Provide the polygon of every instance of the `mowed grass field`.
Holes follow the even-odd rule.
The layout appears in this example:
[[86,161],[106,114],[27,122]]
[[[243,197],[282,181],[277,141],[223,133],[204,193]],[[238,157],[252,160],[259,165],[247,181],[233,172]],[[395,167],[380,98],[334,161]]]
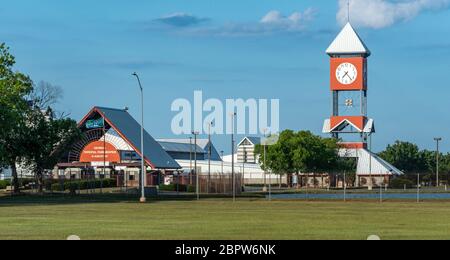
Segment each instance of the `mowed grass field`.
[[74,234],[84,239],[153,239],[208,240],[212,239],[237,240],[332,239],[352,239],[363,240],[374,234],[384,239],[450,239],[450,202],[424,202],[419,204],[412,202],[388,202],[381,204],[374,201],[364,202],[275,201],[269,202],[262,199],[239,199],[235,204],[229,199],[208,199],[199,201],[181,200],[164,200],[152,201],[143,205],[130,200],[117,199],[93,201],[87,199],[55,198],[34,198],[22,197],[18,198],[0,197],[0,239],[53,239],[62,240]]

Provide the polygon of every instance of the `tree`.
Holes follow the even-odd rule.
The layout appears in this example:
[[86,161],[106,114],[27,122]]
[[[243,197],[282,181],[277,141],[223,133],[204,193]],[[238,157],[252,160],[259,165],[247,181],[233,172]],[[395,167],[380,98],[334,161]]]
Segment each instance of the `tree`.
[[278,142],[272,145],[266,147],[266,157],[264,161],[263,157],[264,147],[261,145],[256,145],[255,150],[255,154],[260,155],[260,162],[262,169],[270,171],[274,174],[280,175],[280,187],[281,185],[281,179],[282,175],[293,172],[292,163],[291,152],[292,148],[290,143],[294,135],[294,132],[290,130],[285,130],[279,135]]
[[63,92],[61,86],[56,86],[42,80],[37,86],[34,86],[33,91],[30,93],[29,100],[32,101],[34,107],[42,110],[46,110],[53,107],[63,96]]
[[450,153],[446,153],[448,154],[443,155],[440,164],[441,172],[440,170],[441,179],[444,183],[448,185],[450,180]]
[[81,135],[76,122],[68,118],[55,118],[55,114],[51,106],[57,103],[62,96],[62,90],[59,86],[55,86],[47,82],[41,81],[33,90],[28,97],[30,105],[27,117],[27,135],[29,139],[25,144],[26,151],[25,161],[34,174],[38,184],[39,191],[43,192],[43,177],[45,170],[51,170],[56,164],[63,154]]
[[25,160],[35,175],[38,184],[39,192],[43,192],[43,177],[45,170],[52,170],[65,151],[67,151],[70,147],[81,135],[76,122],[71,119],[56,119],[52,116],[54,112],[49,108],[45,111],[35,107],[34,109],[30,109],[28,119],[28,128],[27,136],[31,137],[24,145],[27,151],[25,156]]
[[[261,160],[260,163],[263,169],[270,169],[273,173],[282,175],[286,174],[315,173],[323,173],[337,166],[338,158],[338,149],[337,140],[329,138],[323,138],[315,135],[308,131],[295,132],[291,130],[285,130],[280,134],[278,142],[274,145],[267,147],[266,164],[264,164],[264,160]],[[262,146],[257,146],[255,150],[255,154],[261,154],[263,150]]]
[[[406,174],[405,178],[407,178],[415,184],[417,179],[417,174],[422,174],[422,181],[431,185],[436,182],[436,151],[420,150],[418,146],[412,143],[407,142],[397,141],[396,143],[387,147],[388,148],[379,155],[384,159],[402,171]],[[440,179],[448,182],[450,170],[450,154],[440,154],[440,160],[439,167]]]
[[341,174],[345,173],[345,181],[348,187],[349,186],[354,186],[357,178],[356,170],[357,168],[357,158],[352,158],[342,157],[338,159],[337,165],[337,169]]
[[19,193],[19,185],[16,164],[25,155],[26,151],[23,145],[26,141],[25,133],[26,129],[26,113],[28,109],[28,104],[25,98],[32,90],[32,82],[29,77],[19,72],[13,72],[13,67],[15,63],[15,58],[9,52],[9,48],[4,44],[0,44],[0,164],[11,167],[12,172],[14,192]]
[[293,140],[292,152],[293,156],[293,163],[296,174],[303,173],[313,173],[314,185],[316,185],[316,173],[324,173],[336,167],[338,160],[338,149],[337,140],[330,138],[324,138],[315,135],[308,131],[299,131]]
[[55,104],[62,95],[61,89],[43,81],[33,89],[33,84],[30,78],[21,73],[12,71],[15,60],[5,45],[1,43],[0,48],[0,166],[9,166],[12,171],[13,185],[15,194],[20,192],[16,164],[24,162],[31,166],[37,178],[41,192],[42,190],[42,177],[45,169],[50,169],[54,166],[61,155],[79,136],[79,132],[76,122],[70,119],[55,119],[51,106]]
[[430,167],[429,164],[429,154],[425,151],[421,151],[417,145],[407,142],[397,141],[392,145],[388,145],[385,151],[380,153],[380,157],[393,165],[402,171],[406,174],[415,174],[423,172],[428,171]]

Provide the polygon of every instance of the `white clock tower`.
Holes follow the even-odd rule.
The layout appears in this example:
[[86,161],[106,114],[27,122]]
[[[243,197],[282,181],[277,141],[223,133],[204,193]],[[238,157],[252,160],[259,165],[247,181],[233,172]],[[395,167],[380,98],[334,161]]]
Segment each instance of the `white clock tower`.
[[375,133],[374,120],[368,117],[367,100],[368,102],[368,57],[372,54],[350,23],[348,22],[329,47],[326,52],[330,57],[330,89],[332,96],[332,109],[330,118],[326,119],[323,128],[323,132],[331,134],[334,137],[339,139],[341,148],[340,153],[342,157],[348,157],[357,158],[357,185],[371,188],[375,185],[383,185],[389,183],[389,178],[394,174],[401,174],[403,173],[370,151],[369,143],[371,135]]

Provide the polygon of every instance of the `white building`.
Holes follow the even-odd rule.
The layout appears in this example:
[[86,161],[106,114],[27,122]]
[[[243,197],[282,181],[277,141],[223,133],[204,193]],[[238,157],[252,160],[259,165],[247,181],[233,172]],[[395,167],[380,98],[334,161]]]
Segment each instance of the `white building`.
[[11,170],[8,168],[0,168],[0,180],[3,180],[11,178]]
[[[34,178],[34,173],[29,169],[20,164],[16,164],[17,172],[19,178],[28,178],[26,179]],[[10,179],[12,176],[12,172],[10,168],[9,167],[7,168],[1,168],[0,171],[0,180]]]
[[256,145],[260,144],[261,142],[261,138],[257,137],[245,137],[237,146],[237,161],[238,163],[259,164],[258,159],[256,154],[254,153]]
[[[280,175],[265,173],[258,164],[251,164],[237,163],[235,159],[234,167],[235,173],[242,175],[246,185],[260,185],[272,183],[272,185],[278,185],[280,181]],[[232,172],[232,168],[231,155],[227,156],[224,156],[223,161],[211,161],[211,174],[219,175],[221,174],[230,175]],[[208,160],[197,160],[197,172],[201,175],[207,175],[209,167]],[[178,164],[182,167],[185,172],[189,172],[189,169],[194,169],[195,161],[187,160],[176,160]],[[286,182],[286,177],[283,175],[281,181],[284,185]],[[235,154],[235,158],[238,156]]]

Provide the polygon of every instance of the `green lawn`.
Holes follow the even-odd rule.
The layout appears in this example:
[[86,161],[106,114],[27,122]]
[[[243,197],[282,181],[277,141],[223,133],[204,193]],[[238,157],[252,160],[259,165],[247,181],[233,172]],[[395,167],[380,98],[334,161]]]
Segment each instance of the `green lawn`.
[[130,200],[113,198],[94,201],[87,199],[22,197],[18,198],[0,197],[0,239],[64,239],[73,233],[84,239],[198,239],[353,239],[365,239],[372,234],[380,235],[382,239],[450,239],[450,202],[427,202],[419,204],[411,202],[388,202],[381,204],[374,202],[325,202],[279,201],[268,202],[261,199],[240,199],[234,204],[228,199],[211,199],[200,201],[178,200],[161,200],[142,205]]

